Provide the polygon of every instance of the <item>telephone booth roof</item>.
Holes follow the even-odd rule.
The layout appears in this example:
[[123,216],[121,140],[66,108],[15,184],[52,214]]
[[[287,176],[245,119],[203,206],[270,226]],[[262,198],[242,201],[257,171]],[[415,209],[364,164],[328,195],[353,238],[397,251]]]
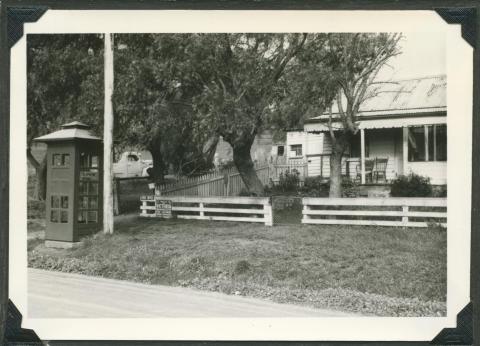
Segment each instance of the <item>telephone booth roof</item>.
[[62,129],[43,136],[38,137],[33,140],[40,142],[48,142],[69,140],[78,139],[84,139],[97,141],[101,141],[102,139],[98,137],[93,135],[90,130],[90,126],[80,122],[76,121],[69,123],[61,126]]

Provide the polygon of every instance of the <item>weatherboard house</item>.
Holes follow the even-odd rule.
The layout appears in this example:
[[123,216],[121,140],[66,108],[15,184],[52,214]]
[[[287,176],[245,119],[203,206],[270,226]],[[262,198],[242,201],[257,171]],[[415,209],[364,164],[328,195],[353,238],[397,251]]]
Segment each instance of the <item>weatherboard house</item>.
[[[433,76],[399,81],[382,85],[375,96],[365,101],[357,117],[359,132],[352,138],[342,163],[342,174],[365,184],[386,183],[400,175],[412,173],[429,177],[433,185],[444,185],[447,181],[447,128],[446,75]],[[307,163],[307,176],[321,176],[326,178],[330,177],[330,156],[332,148],[328,125],[329,115],[323,114],[307,120],[301,130],[288,131],[285,145],[278,145],[273,148],[277,155],[284,155],[289,163],[302,161]],[[334,122],[338,111],[332,108],[332,118]]]

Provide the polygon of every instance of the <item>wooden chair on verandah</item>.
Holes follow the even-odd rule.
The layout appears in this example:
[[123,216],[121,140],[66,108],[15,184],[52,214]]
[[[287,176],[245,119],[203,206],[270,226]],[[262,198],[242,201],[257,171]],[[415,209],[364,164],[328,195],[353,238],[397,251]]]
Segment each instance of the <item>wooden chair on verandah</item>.
[[[375,159],[365,159],[365,182],[369,182],[367,181],[373,182],[373,170],[375,162]],[[359,162],[356,166],[356,177],[357,181],[361,181],[361,162]]]
[[386,177],[386,173],[388,161],[388,158],[376,158],[375,160],[375,164],[373,170],[373,177],[378,184],[379,178],[382,178],[385,183],[387,182]]

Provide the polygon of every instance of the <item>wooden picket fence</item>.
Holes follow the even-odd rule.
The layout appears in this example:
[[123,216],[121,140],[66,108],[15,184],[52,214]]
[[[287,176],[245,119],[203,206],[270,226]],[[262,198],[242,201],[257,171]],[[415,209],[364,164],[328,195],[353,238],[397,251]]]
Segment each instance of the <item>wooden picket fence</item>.
[[299,176],[301,186],[308,175],[308,163],[304,160],[294,160],[292,159],[287,162],[289,163],[279,164],[275,164],[271,165],[271,171],[270,176],[274,184],[278,183],[279,179],[282,174],[284,175],[288,172],[296,171]]
[[[222,171],[217,171],[196,177],[186,178],[170,184],[158,185],[155,187],[156,194],[163,196],[198,196],[203,197],[234,196],[238,196],[242,190],[247,189],[236,167],[231,169]],[[294,169],[298,168],[303,172],[306,168],[306,162],[301,166],[300,164],[290,165],[269,165],[257,166],[255,169],[258,177],[263,185],[269,185],[271,181],[278,181],[279,174],[286,171],[287,168]]]
[[302,224],[361,225],[392,226],[415,227],[428,227],[429,223],[441,224],[446,227],[447,209],[447,200],[443,198],[394,198],[303,198],[303,213]]
[[[260,197],[167,197],[172,203],[172,213],[174,217],[184,219],[213,220],[263,223],[268,226],[273,226],[273,213],[270,198]],[[156,217],[155,196],[146,196],[141,199],[140,216],[145,217]],[[163,196],[157,198],[165,199]]]

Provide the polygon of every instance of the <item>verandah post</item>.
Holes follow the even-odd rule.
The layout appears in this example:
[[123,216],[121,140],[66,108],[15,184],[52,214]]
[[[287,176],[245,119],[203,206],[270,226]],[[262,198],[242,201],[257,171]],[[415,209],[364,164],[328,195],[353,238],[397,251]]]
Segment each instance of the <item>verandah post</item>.
[[404,127],[402,128],[403,132],[403,170],[402,174],[406,174],[407,170],[408,160],[408,127]]

